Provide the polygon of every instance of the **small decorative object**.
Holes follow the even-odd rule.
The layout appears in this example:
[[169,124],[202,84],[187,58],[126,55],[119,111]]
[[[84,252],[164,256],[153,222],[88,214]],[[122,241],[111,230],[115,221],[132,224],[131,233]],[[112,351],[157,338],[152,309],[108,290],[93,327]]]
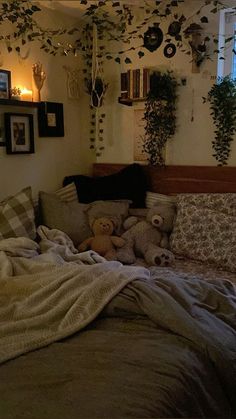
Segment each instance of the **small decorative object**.
[[144,47],[150,51],[151,52],[152,52],[159,48],[162,43],[163,39],[163,33],[159,26],[159,24],[154,24],[154,26],[153,27],[149,27],[147,31],[144,34]]
[[162,166],[166,163],[163,154],[164,148],[168,139],[174,135],[176,124],[175,126],[176,117],[175,113],[176,109],[175,105],[177,96],[176,94],[177,82],[170,72],[165,73],[155,72],[150,77],[150,90],[145,105],[145,109],[144,118],[146,122],[145,126],[144,147],[144,151],[148,153],[148,160],[151,165],[157,165]]
[[46,78],[46,74],[44,70],[43,72],[42,65],[40,62],[36,62],[38,63],[33,64],[32,69],[33,67],[33,76],[35,85],[38,91],[38,96],[37,101],[40,102],[41,102],[41,90],[43,86],[44,82]]
[[189,44],[191,48],[192,52],[192,72],[195,73],[199,73],[200,71],[200,66],[202,63],[206,55],[206,49],[205,39],[203,42],[202,37],[202,32],[203,28],[198,24],[194,23],[192,23],[185,29],[184,33],[186,37],[191,37]]
[[11,80],[11,72],[7,70],[0,69],[0,99],[10,99]]
[[21,100],[21,89],[18,87],[14,87],[10,89],[10,93],[11,99],[16,100]]
[[204,102],[209,102],[214,124],[215,124],[215,138],[212,144],[214,152],[213,156],[216,160],[219,166],[227,165],[231,150],[230,146],[236,132],[236,80],[232,80],[229,76],[223,78],[219,78],[209,91],[207,98],[203,98]]
[[180,33],[181,29],[181,23],[178,21],[174,21],[169,25],[168,29],[168,33],[169,35],[174,37],[178,35]]
[[5,124],[6,146],[6,150],[7,154],[27,154],[34,153],[34,142],[33,119],[33,114],[11,113],[4,113]]
[[21,95],[21,99],[25,101],[32,101],[33,97],[33,93],[32,90],[30,90],[26,88],[22,88]]
[[63,107],[63,103],[47,102],[41,102],[38,106],[38,123],[39,137],[64,137],[64,124]]
[[164,51],[164,56],[167,58],[171,58],[175,55],[176,51],[176,47],[173,43],[169,43],[165,46]]
[[68,98],[73,99],[79,99],[81,95],[80,92],[80,78],[79,80],[80,70],[78,69],[72,69],[68,66],[63,66],[67,74],[67,86]]

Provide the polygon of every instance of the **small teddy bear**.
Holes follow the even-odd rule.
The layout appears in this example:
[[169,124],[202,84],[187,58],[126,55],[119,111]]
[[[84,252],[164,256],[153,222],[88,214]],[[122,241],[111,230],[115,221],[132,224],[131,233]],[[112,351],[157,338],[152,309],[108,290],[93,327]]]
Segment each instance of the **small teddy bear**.
[[168,249],[169,245],[168,234],[172,230],[173,222],[175,215],[175,210],[174,205],[157,204],[148,210],[146,218],[147,219],[139,221],[137,217],[130,217],[124,221],[124,227],[127,231],[124,232],[121,237],[126,240],[126,244],[122,248],[117,251],[117,259],[124,264],[132,264],[136,262],[136,257],[140,257],[144,259],[148,266],[154,265],[159,266],[169,266],[174,260],[174,254]]
[[79,252],[82,252],[88,250],[92,250],[96,252],[101,256],[102,256],[108,260],[117,260],[116,252],[116,248],[121,248],[125,243],[125,239],[117,236],[113,235],[112,234],[115,228],[115,224],[114,224],[113,220],[107,217],[100,217],[93,220],[90,224],[91,229],[94,235],[94,236],[90,237],[86,239],[80,244],[78,248]]

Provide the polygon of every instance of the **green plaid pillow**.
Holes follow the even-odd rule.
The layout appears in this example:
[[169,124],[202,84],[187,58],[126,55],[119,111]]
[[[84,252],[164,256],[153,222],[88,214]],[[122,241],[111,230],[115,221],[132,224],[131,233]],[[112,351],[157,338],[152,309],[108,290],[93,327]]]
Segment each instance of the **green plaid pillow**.
[[34,240],[36,236],[35,218],[33,205],[31,187],[27,187],[15,195],[6,199],[0,203],[0,240],[5,238],[16,237],[27,237]]

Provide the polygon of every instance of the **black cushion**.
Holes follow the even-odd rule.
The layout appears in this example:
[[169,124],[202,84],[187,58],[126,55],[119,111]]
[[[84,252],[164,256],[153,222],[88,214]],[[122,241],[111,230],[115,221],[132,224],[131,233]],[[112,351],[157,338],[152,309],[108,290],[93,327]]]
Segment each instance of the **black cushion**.
[[132,207],[143,208],[145,207],[145,202],[147,186],[146,176],[141,165],[134,163],[114,174],[98,177],[91,177],[83,175],[66,176],[63,181],[63,187],[70,183],[74,182],[76,186],[79,202],[84,203],[89,203],[98,200],[109,200],[128,199],[132,201]]

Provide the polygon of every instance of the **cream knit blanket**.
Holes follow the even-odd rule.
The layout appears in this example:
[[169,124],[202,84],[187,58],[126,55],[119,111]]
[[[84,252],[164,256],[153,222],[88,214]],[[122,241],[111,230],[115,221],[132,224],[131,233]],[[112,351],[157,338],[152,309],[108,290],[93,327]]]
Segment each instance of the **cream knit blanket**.
[[108,262],[96,254],[85,252],[85,254],[74,253],[64,244],[59,244],[44,238],[39,245],[28,239],[5,239],[0,242],[0,363],[27,352],[40,348],[70,335],[82,329],[94,319],[117,293],[130,282],[136,279],[149,279],[149,271],[141,267],[127,267],[118,262]]

